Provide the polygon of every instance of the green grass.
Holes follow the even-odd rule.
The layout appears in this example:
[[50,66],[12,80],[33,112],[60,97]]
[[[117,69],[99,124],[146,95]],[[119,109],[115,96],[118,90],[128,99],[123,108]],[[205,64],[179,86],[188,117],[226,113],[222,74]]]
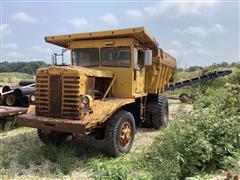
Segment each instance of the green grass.
[[13,129],[16,128],[16,118],[12,117],[8,117],[10,118],[3,119],[1,120],[0,127],[0,133],[3,132],[5,132]]
[[23,73],[12,72],[10,73],[0,73],[0,85],[8,84],[17,85],[20,80],[27,79],[33,79],[34,77],[34,75],[27,74]]

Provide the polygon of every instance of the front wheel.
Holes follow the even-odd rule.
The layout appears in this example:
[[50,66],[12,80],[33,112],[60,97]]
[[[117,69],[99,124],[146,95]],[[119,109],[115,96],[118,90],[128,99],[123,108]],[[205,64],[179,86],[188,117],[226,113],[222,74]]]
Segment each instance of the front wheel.
[[116,157],[123,153],[128,153],[132,147],[135,135],[135,121],[133,115],[129,112],[122,110],[121,110],[117,112],[109,119],[106,129],[105,134],[106,148],[108,155],[113,156],[111,157]]

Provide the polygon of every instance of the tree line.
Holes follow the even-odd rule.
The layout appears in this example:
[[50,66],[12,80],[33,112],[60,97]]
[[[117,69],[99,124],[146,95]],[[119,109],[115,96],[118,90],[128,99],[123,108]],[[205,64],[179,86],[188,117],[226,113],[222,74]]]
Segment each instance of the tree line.
[[[4,62],[0,63],[0,73],[3,72],[17,72],[30,74],[34,74],[34,73],[37,68],[46,67],[50,66],[50,64],[48,64],[42,61],[32,61],[30,62]],[[206,68],[210,68],[227,67],[232,67],[234,66],[239,68],[240,67],[240,63],[238,62],[229,63],[225,62],[224,62],[217,64],[218,63],[214,63]],[[203,69],[205,67],[199,66],[190,66],[190,67],[185,69],[181,68],[177,68],[178,73],[179,72],[183,71],[192,72],[194,71]]]
[[5,72],[17,72],[30,74],[34,74],[37,68],[50,66],[50,65],[42,61],[33,61],[29,62],[1,62],[0,65],[0,73]]
[[221,62],[223,63],[214,63],[211,65],[207,67],[197,66],[191,66],[187,68],[183,69],[185,68],[177,68],[178,72],[185,71],[189,72],[193,72],[197,70],[203,70],[205,68],[211,69],[220,68],[235,67],[240,68],[240,62],[235,62],[231,63],[225,62]]

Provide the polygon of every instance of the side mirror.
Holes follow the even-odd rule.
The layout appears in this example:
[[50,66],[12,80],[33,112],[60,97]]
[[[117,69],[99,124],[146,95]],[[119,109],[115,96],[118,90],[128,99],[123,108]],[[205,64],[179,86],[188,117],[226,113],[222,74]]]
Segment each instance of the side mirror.
[[145,66],[151,66],[152,64],[152,50],[148,50],[150,49],[146,50],[145,51],[145,55],[144,60],[145,62],[144,61]]
[[134,69],[138,69],[138,52],[137,48],[134,48]]

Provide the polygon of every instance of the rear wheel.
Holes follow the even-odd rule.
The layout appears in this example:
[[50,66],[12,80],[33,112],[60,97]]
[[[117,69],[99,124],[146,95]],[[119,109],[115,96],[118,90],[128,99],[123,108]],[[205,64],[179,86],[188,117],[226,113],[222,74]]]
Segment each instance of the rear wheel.
[[123,110],[120,110],[113,115],[108,122],[105,133],[106,148],[107,154],[113,157],[116,157],[123,153],[128,153],[132,147],[135,135],[135,122],[134,118],[131,113]]
[[169,111],[167,98],[163,96],[158,96],[158,100],[154,102],[148,102],[146,106],[146,119],[145,124],[144,122],[145,127],[152,127],[156,129],[158,129],[166,127],[168,123],[169,115]]
[[51,132],[47,133],[42,130],[38,129],[37,132],[38,132],[38,136],[42,143],[46,144],[49,145],[47,144],[52,144],[57,146],[61,144],[68,138],[69,134],[60,132]]

